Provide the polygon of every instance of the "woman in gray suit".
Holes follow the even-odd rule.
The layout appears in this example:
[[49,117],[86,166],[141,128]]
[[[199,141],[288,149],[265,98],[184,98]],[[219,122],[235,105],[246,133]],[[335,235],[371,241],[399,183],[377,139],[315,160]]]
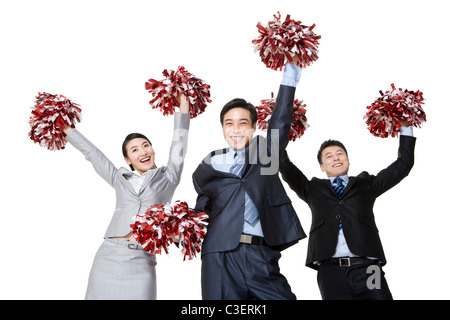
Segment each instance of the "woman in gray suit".
[[98,250],[91,269],[86,295],[86,299],[156,299],[156,274],[155,270],[156,258],[142,249],[141,245],[135,241],[130,226],[133,222],[132,218],[139,213],[144,213],[152,204],[164,204],[172,201],[172,197],[180,179],[187,147],[188,132],[190,120],[189,111],[189,102],[185,95],[180,95],[180,112],[175,113],[174,131],[169,160],[167,165],[159,168],[155,167],[155,153],[149,140],[141,134],[130,134],[125,140],[122,147],[125,161],[130,167],[131,171],[123,167],[118,169],[109,161],[107,157],[77,130],[69,127],[63,128],[67,136],[67,141],[84,154],[87,160],[91,162],[96,172],[116,190],[116,207],[111,221],[104,237],[104,241]]

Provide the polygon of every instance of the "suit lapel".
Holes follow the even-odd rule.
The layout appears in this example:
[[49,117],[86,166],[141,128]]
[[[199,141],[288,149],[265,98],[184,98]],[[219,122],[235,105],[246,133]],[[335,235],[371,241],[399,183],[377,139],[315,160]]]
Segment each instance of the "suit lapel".
[[341,197],[344,197],[349,191],[352,187],[356,181],[356,177],[349,177],[349,181],[346,187],[343,192]]
[[130,178],[131,177],[133,173],[122,167],[122,168],[119,169],[120,173],[119,177],[120,176],[121,177],[120,182],[124,187],[126,189],[130,192],[135,195],[137,195],[137,194],[132,186],[129,182],[127,178],[127,177]]
[[133,173],[128,170],[124,168],[120,168],[121,172],[120,176],[122,177],[121,182],[124,187],[125,188],[133,194],[137,196],[140,194],[141,190],[144,190],[153,179],[156,175],[156,172],[161,168],[159,168],[155,170],[148,171],[144,179],[144,181],[140,189],[139,193],[136,193],[136,192],[133,187],[128,180],[133,174]]
[[326,186],[333,194],[333,195],[337,196],[336,193],[333,188],[331,183],[329,179],[322,179],[323,182]]
[[145,189],[154,178],[156,175],[156,173],[162,168],[158,168],[156,169],[147,171],[146,176],[145,175],[144,181],[140,189],[139,195],[141,192],[141,191]]
[[212,152],[207,156],[204,158],[201,164],[202,167],[211,174],[214,175],[225,176],[229,177],[230,176],[235,176],[230,173],[217,170],[215,170],[211,164],[211,158],[217,155],[222,155],[224,156],[229,150],[229,148],[225,148],[223,149],[219,149]]
[[[342,198],[346,195],[353,186],[356,181],[356,177],[349,177],[349,181],[342,194],[341,197]],[[326,184],[328,189],[337,197],[336,193],[329,179],[323,179],[322,181]]]
[[[252,139],[248,145],[245,150],[245,162],[244,166],[242,170],[242,177],[246,175],[251,166],[250,165],[265,163],[270,163],[270,159],[267,154],[267,149],[266,140],[262,136],[258,135]],[[266,151],[260,152],[261,148],[265,148]],[[265,157],[261,160],[260,157]]]

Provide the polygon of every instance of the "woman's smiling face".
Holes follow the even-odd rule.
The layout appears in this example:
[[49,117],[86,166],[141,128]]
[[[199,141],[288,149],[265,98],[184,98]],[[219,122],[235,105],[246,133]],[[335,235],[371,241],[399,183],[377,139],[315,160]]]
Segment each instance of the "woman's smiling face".
[[134,169],[141,174],[141,175],[154,167],[155,163],[154,156],[155,158],[155,153],[149,141],[145,139],[141,138],[136,138],[129,141],[126,146],[127,153],[127,157],[124,158],[126,163],[133,166]]

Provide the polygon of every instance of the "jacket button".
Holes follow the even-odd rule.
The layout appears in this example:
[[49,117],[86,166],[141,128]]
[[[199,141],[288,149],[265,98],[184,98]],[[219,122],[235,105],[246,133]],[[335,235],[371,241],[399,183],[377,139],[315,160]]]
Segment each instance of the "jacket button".
[[343,200],[340,200],[339,203],[340,204],[342,205],[344,202]]
[[336,219],[339,220],[341,219],[341,217],[338,213],[338,215],[336,215]]
[[245,183],[247,181],[245,180],[247,179],[243,178],[242,177],[241,182]]
[[239,203],[243,206],[245,203],[246,202],[242,201]]

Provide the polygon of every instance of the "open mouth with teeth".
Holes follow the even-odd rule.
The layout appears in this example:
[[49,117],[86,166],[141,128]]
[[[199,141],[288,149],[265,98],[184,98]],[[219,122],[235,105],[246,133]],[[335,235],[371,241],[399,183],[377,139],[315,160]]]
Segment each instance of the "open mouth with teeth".
[[152,157],[145,157],[147,158],[143,158],[142,160],[139,161],[144,164],[148,164],[150,162],[151,158]]
[[340,167],[343,165],[340,163],[333,165],[334,168],[339,167]]
[[230,137],[231,139],[234,143],[238,143],[242,142],[245,138],[245,136],[232,136]]

